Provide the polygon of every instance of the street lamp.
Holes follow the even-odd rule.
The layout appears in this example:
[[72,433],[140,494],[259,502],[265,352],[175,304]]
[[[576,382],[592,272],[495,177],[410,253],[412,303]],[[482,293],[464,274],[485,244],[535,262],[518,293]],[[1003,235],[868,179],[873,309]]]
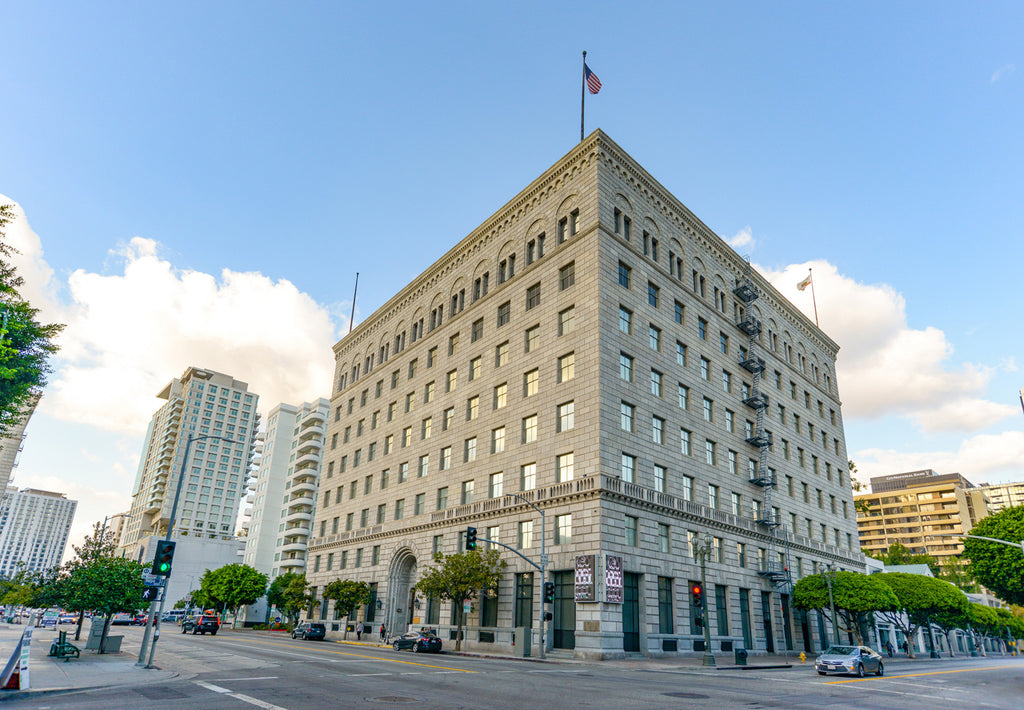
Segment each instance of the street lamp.
[[[703,539],[697,538],[693,540],[694,554],[700,559],[701,573],[701,587],[705,593],[707,588],[706,577],[706,560],[711,555],[713,548],[713,540],[710,533],[705,533]],[[703,611],[704,653],[702,660],[702,666],[716,666],[715,658],[711,650],[709,619],[709,614]],[[707,601],[705,596],[705,610],[707,607]]]
[[[185,476],[189,453],[193,442],[209,439],[218,439],[232,443],[241,443],[227,437],[207,434],[196,436],[190,432],[187,437],[183,455],[169,521],[164,539],[170,542],[175,522],[178,504]],[[137,665],[143,665],[148,645],[148,658],[143,666],[148,669],[153,667],[152,665],[156,642],[158,635],[150,642],[154,623],[154,606],[157,602],[152,602],[150,607],[143,638],[139,653]],[[162,617],[167,590],[167,583],[173,570],[169,570],[164,579],[164,588],[159,601],[159,608],[157,612],[157,618]]]
[[838,622],[836,615],[833,591],[833,586],[837,570],[834,569],[832,563],[828,562],[826,565],[827,570],[823,575],[828,587],[830,611],[832,619],[833,641],[833,645],[839,645]]
[[[540,587],[543,592],[547,581],[546,570],[548,559],[546,552],[546,528],[545,515],[544,511],[526,498],[516,493],[506,493],[509,495],[519,499],[524,502],[535,510],[540,514],[542,523],[541,538],[541,550],[540,561],[541,583]],[[545,659],[545,648],[547,644],[547,623],[544,600],[542,594],[540,620],[541,628],[540,659]]]

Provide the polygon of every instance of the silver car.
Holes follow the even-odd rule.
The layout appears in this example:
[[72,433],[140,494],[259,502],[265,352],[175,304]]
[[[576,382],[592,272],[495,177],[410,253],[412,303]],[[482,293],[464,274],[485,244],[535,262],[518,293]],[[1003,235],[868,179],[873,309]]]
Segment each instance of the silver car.
[[862,678],[867,673],[874,673],[878,676],[884,675],[884,667],[881,656],[866,646],[831,646],[816,658],[815,667],[819,675],[830,673],[854,674]]

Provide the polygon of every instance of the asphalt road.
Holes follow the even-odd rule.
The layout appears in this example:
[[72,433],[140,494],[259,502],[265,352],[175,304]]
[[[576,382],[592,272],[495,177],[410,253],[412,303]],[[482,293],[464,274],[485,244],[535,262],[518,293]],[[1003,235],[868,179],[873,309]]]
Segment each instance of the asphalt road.
[[835,676],[819,677],[810,664],[784,669],[725,670],[700,668],[692,659],[682,662],[639,660],[600,663],[548,662],[395,652],[388,648],[295,640],[270,635],[222,631],[215,637],[164,633],[157,649],[156,664],[182,674],[173,681],[146,686],[51,695],[3,704],[12,708],[108,710],[123,708],[219,710],[415,707],[419,709],[619,708],[746,708],[822,708],[964,710],[990,708],[1017,710],[1024,706],[1024,659],[999,657],[891,662],[885,677],[860,679]]

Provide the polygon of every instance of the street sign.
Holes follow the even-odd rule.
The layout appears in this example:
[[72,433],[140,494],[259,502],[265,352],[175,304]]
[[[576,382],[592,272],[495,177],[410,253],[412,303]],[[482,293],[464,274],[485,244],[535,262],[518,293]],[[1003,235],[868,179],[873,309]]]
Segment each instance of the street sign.
[[142,577],[143,583],[148,587],[163,587],[166,583],[166,577],[155,575],[149,573],[143,572]]

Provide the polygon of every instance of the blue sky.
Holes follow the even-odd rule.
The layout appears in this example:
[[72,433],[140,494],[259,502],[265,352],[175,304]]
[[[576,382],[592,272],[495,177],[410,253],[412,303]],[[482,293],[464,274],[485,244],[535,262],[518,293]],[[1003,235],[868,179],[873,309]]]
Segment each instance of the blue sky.
[[794,286],[813,266],[821,325],[842,347],[838,372],[849,451],[865,477],[921,468],[961,472],[976,482],[1024,479],[1024,424],[1019,403],[1020,298],[1017,294],[1024,227],[1024,132],[1024,4],[1008,2],[438,3],[155,3],[4,3],[0,193],[24,212],[9,236],[24,252],[21,268],[44,315],[68,324],[51,387],[31,425],[14,483],[66,491],[82,500],[75,535],[103,516],[127,508],[144,429],[160,388],[191,363],[232,373],[261,394],[264,413],[282,399],[295,402],[329,394],[332,344],[347,327],[355,271],[361,272],[357,316],[367,315],[563,155],[579,138],[581,51],[604,84],[599,96],[588,96],[586,131],[600,127],[809,314],[810,296]]

